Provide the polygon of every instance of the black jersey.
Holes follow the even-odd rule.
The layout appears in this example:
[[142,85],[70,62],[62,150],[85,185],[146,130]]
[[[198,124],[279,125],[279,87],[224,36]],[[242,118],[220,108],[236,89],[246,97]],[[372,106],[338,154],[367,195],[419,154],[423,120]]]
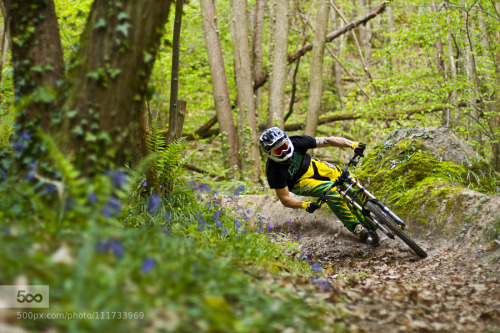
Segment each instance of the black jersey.
[[271,189],[280,189],[288,186],[289,190],[291,191],[298,180],[308,169],[312,157],[307,153],[307,149],[316,148],[316,140],[310,136],[303,135],[301,136],[291,136],[290,139],[294,147],[294,152],[291,158],[291,163],[279,163],[269,158],[268,159],[266,165],[266,174],[269,185]]

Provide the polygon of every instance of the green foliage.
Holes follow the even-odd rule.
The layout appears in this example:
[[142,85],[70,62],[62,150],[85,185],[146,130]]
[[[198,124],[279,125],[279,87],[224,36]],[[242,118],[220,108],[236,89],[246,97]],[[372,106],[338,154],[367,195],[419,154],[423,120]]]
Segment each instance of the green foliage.
[[[297,332],[342,330],[332,319],[341,314],[333,305],[314,300],[314,286],[305,285],[300,296],[287,290],[288,285],[278,278],[284,273],[284,281],[312,274],[307,264],[288,255],[288,249],[298,249],[298,244],[287,242],[262,219],[253,228],[244,208],[227,209],[221,205],[221,200],[231,201],[243,190],[238,188],[234,196],[223,197],[203,184],[179,184],[162,199],[156,194],[146,197],[137,194],[136,185],[131,179],[140,179],[141,175],[116,170],[84,179],[68,157],[64,156],[51,139],[41,136],[47,148],[46,162],[51,164],[42,170],[35,166],[29,175],[9,174],[0,184],[0,195],[5,199],[0,202],[0,260],[6,267],[0,271],[0,284],[14,284],[20,278],[28,284],[48,284],[50,288],[50,309],[35,309],[34,314],[63,313],[90,313],[94,316],[130,316],[127,320],[98,319],[19,320],[18,324],[30,330],[52,330],[56,332],[145,331],[154,327],[168,332],[259,331],[280,332],[286,329]],[[276,272],[274,278],[267,271]]]

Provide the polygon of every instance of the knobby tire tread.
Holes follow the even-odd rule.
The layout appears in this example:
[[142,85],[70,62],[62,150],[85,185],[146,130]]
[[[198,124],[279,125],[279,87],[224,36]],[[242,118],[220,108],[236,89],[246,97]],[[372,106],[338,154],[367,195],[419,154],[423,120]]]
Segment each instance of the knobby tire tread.
[[371,202],[366,202],[366,208],[368,209],[385,225],[398,237],[404,242],[415,252],[422,258],[427,257],[427,253],[408,236],[399,226],[395,221],[380,210],[380,208]]

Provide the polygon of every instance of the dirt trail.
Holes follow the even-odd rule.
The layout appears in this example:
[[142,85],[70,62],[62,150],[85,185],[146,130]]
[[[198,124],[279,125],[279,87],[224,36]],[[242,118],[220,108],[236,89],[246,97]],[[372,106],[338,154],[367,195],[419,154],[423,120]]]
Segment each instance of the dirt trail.
[[472,245],[472,236],[461,242],[436,238],[423,240],[413,237],[430,255],[425,259],[421,259],[400,240],[395,241],[382,236],[380,246],[374,247],[360,243],[337,221],[324,222],[320,220],[305,223],[293,222],[291,228],[295,231],[287,233],[288,237],[296,237],[297,233],[301,234],[300,243],[304,245],[303,251],[311,261],[321,265],[332,284],[331,299],[336,300],[345,300],[345,309],[353,314],[349,321],[354,320],[361,331],[374,332],[500,332],[500,266],[498,262],[499,250],[488,252],[479,245]]
[[[477,237],[478,232],[472,227],[458,239],[446,239],[432,233],[424,239],[420,239],[408,230],[414,240],[427,251],[428,257],[422,260],[402,241],[389,239],[379,231],[381,241],[377,248],[358,242],[329,211],[323,209],[315,214],[284,208],[274,196],[248,196],[240,199],[238,203],[246,207],[249,202],[254,214],[253,219],[280,225],[280,229],[288,238],[298,240],[303,245],[302,252],[294,254],[299,258],[306,254],[310,264],[317,263],[322,267],[322,274],[330,281],[331,287],[325,296],[335,302],[340,302],[351,315],[344,320],[355,325],[362,332],[500,332],[500,247],[486,249],[486,244]],[[499,245],[494,241],[488,245]]]

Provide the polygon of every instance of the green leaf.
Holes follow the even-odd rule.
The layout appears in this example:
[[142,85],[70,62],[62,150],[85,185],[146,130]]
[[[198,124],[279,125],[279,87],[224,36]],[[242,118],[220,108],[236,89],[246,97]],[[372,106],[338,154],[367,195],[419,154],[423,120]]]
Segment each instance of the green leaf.
[[84,133],[84,132],[81,126],[80,125],[76,125],[72,130],[71,132],[74,134],[79,135],[83,135]]
[[105,28],[106,26],[106,22],[104,18],[100,18],[97,22],[93,27],[95,29]]
[[128,20],[130,18],[128,14],[124,12],[121,12],[118,16],[118,20],[120,21],[124,20]]
[[150,62],[153,58],[153,57],[149,52],[145,51],[144,52],[144,62],[146,63]]
[[96,142],[97,138],[95,135],[90,132],[87,132],[85,136],[85,141],[90,142]]
[[77,110],[71,110],[66,113],[68,117],[69,119],[70,117],[70,119],[75,117],[77,114],[78,113]]
[[99,73],[96,71],[92,72],[87,73],[87,77],[91,78],[95,80],[98,80],[99,78]]
[[128,30],[130,27],[132,25],[127,22],[125,22],[117,27],[117,31],[121,32],[125,37],[128,37]]

